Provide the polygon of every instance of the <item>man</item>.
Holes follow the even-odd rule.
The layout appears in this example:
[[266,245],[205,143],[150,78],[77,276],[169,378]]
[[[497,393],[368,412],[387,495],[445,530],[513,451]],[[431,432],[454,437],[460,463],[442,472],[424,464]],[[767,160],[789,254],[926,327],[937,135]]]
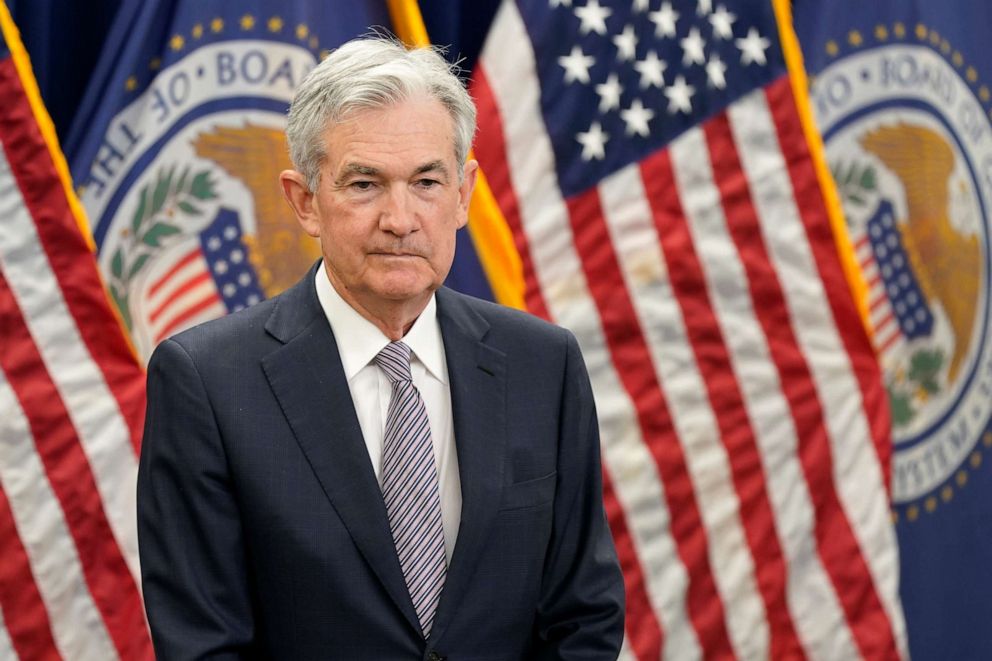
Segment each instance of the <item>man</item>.
[[597,424],[589,380],[572,334],[526,315],[440,288],[453,259],[456,230],[464,225],[478,164],[466,160],[476,118],[470,98],[442,58],[430,49],[409,50],[389,40],[365,39],[346,43],[304,80],[291,107],[287,133],[295,168],[280,175],[285,194],[306,233],[319,238],[324,258],[296,286],[268,302],[178,335],[160,345],[149,364],[147,416],[138,483],[139,537],[146,608],[157,652],[162,659],[265,657],[292,659],[615,659],[623,630],[623,585],[602,505]]

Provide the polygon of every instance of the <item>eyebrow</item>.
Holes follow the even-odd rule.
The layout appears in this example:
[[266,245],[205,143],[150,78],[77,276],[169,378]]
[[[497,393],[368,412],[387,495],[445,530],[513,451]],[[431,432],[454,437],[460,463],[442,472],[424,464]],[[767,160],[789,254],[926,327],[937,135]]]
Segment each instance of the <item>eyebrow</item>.
[[[339,186],[343,185],[349,177],[355,175],[370,176],[374,177],[380,175],[380,170],[374,167],[357,163],[348,163],[343,168],[340,174],[335,180],[335,185]],[[435,160],[423,164],[417,167],[413,173],[414,176],[422,174],[435,172],[440,174],[446,178],[450,178],[450,174],[448,169],[442,160]]]
[[422,174],[430,172],[437,172],[446,177],[450,176],[447,168],[442,160],[435,160],[422,165],[415,170],[414,174]]
[[356,174],[366,176],[376,176],[380,173],[378,169],[370,166],[353,163],[347,163],[340,174],[335,180],[335,185],[340,186],[351,176]]

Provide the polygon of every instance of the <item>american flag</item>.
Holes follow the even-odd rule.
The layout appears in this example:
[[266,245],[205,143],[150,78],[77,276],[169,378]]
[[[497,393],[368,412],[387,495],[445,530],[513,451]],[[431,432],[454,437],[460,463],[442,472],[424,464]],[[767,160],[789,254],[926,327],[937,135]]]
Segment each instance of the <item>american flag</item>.
[[259,284],[256,273],[248,259],[249,252],[242,239],[242,232],[237,213],[222,208],[212,223],[196,236],[191,245],[181,243],[170,251],[172,259],[164,258],[158,268],[158,273],[149,278],[142,294],[140,308],[145,318],[143,328],[149,329],[151,336],[148,348],[149,353],[163,339],[193,325],[237,311],[261,301],[265,296]]
[[881,359],[903,346],[907,340],[931,335],[934,322],[933,316],[918,280],[914,272],[895,218],[893,207],[890,202],[884,200],[865,226],[864,234],[853,242],[856,254],[868,287],[870,319],[874,332],[874,342]]
[[134,499],[137,459],[144,405],[144,376],[107,301],[93,252],[81,228],[83,216],[70,188],[66,166],[5,3],[0,5],[0,337],[0,659],[150,659],[153,654],[140,599]]
[[497,13],[471,84],[481,114],[476,153],[521,258],[527,308],[576,332],[593,380],[602,434],[607,513],[625,574],[627,597],[625,659],[891,658],[905,657],[906,633],[898,593],[898,553],[888,508],[889,416],[879,369],[847,283],[801,109],[805,92],[789,77],[802,75],[796,60],[787,1],[690,1],[504,0]]

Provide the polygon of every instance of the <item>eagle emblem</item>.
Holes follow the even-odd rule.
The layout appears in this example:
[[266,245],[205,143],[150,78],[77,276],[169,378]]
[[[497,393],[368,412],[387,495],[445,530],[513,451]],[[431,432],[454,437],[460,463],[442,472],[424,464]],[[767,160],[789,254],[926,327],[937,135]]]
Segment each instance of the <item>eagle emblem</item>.
[[255,232],[244,237],[251,263],[254,267],[261,287],[267,296],[273,296],[294,284],[320,255],[319,244],[300,229],[290,208],[283,198],[278,176],[282,170],[291,168],[284,131],[272,128],[249,124],[239,127],[219,126],[208,132],[201,133],[194,141],[193,147],[197,156],[214,162],[230,176],[240,181],[251,194],[255,211]]
[[900,181],[905,195],[907,214],[897,225],[910,264],[926,300],[943,311],[953,336],[953,347],[947,367],[946,379],[950,384],[956,380],[970,345],[978,306],[982,259],[978,236],[956,228],[950,216],[950,197],[951,175],[955,165],[954,153],[945,139],[934,131],[922,126],[901,123],[894,125],[877,127],[861,137],[861,144],[867,152],[876,156]]

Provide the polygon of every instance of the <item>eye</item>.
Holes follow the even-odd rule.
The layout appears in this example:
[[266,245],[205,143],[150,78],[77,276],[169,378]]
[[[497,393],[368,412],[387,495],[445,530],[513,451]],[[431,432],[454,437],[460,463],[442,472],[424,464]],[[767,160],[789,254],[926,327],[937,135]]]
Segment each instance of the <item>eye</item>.
[[366,191],[370,190],[375,186],[374,182],[366,180],[358,180],[350,183],[349,185],[352,189],[360,191]]
[[416,185],[421,188],[428,189],[439,187],[442,184],[439,180],[427,178],[417,180]]

